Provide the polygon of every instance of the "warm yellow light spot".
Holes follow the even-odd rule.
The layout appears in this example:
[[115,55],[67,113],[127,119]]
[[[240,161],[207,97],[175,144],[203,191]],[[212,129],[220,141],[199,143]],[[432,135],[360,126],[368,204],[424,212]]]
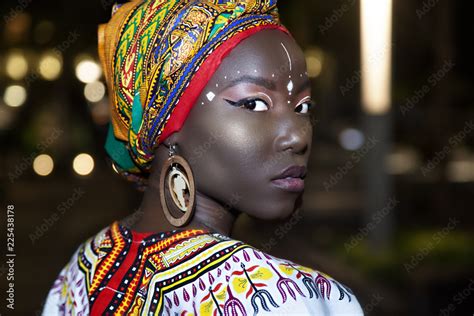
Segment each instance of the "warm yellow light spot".
[[388,155],[385,162],[387,171],[389,174],[396,175],[408,174],[416,171],[420,164],[420,159],[419,155],[416,150],[412,148],[407,148],[401,147],[393,150],[393,152]]
[[87,100],[91,102],[97,102],[101,100],[102,100],[105,95],[106,90],[105,86],[102,82],[98,81],[94,81],[96,82],[88,83],[84,88],[84,95]]
[[83,153],[76,156],[73,161],[73,168],[76,173],[83,176],[89,175],[93,170],[94,168],[94,159],[88,154]]
[[25,100],[26,102],[27,94],[26,90],[23,86],[17,85],[12,85],[7,87],[4,93],[3,99],[6,105],[13,107],[18,107],[24,104]]
[[19,80],[23,79],[26,75],[28,71],[28,63],[26,58],[21,51],[13,51],[7,56],[6,63],[6,74],[11,78],[15,80]]
[[316,48],[312,48],[312,49],[307,50],[305,54],[308,73],[309,78],[314,78],[318,77],[321,73],[323,68],[323,62],[324,58],[323,54],[321,50]]
[[49,52],[43,55],[40,59],[38,69],[41,76],[45,79],[51,81],[57,79],[60,75],[62,71],[62,59],[59,53]]
[[50,174],[53,170],[54,166],[54,162],[50,155],[45,154],[41,154],[34,159],[33,164],[33,169],[35,173],[41,176],[46,176]]
[[100,77],[102,73],[102,72],[101,68],[97,62],[91,59],[84,59],[78,63],[75,69],[75,72],[76,76],[81,82],[86,83],[91,83],[97,81]]
[[474,159],[466,160],[449,161],[446,171],[448,180],[452,182],[458,182],[460,183],[467,182],[465,183],[474,181]]

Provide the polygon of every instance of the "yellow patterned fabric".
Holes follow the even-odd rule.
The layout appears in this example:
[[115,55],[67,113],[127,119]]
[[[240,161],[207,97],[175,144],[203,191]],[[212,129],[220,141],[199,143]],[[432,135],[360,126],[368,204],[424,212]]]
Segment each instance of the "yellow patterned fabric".
[[49,294],[45,306],[44,315],[203,315],[236,315],[345,315],[358,316],[363,315],[360,305],[350,288],[322,272],[271,256],[240,241],[212,232],[192,229],[159,233],[138,233],[114,222],[108,229],[104,230],[83,244],[60,274]]
[[275,0],[244,0],[240,1],[222,0],[193,1],[185,0],[151,0],[131,2],[115,7],[110,22],[99,27],[99,54],[104,70],[110,96],[111,124],[106,145],[106,149],[119,172],[135,181],[146,181],[156,147],[168,136],[181,128],[189,112],[205,85],[228,52],[245,38],[264,28],[278,28],[287,32],[280,24]]

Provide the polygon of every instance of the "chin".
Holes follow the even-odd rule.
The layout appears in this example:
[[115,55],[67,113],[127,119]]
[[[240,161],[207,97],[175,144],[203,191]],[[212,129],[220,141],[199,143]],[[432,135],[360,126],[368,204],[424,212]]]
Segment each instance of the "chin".
[[256,212],[248,213],[252,216],[262,220],[283,220],[289,218],[295,211],[299,207],[300,203],[300,198],[296,199],[275,200],[269,201],[260,207],[258,208]]

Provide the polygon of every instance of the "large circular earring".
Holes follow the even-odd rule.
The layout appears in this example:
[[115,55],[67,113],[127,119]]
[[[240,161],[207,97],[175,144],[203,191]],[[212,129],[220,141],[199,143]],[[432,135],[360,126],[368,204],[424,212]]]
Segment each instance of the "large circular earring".
[[182,227],[189,223],[194,213],[195,201],[195,186],[194,177],[190,166],[184,158],[176,154],[176,145],[169,145],[169,157],[162,166],[159,185],[160,194],[160,198],[164,214],[169,222],[176,227]]

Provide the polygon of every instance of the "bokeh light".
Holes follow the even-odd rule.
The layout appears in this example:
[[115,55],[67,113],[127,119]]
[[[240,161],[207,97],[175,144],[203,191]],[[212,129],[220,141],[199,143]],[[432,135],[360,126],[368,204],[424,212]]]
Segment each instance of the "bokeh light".
[[323,63],[324,57],[323,53],[320,49],[316,48],[313,48],[309,49],[305,52],[307,68],[308,70],[308,75],[310,78],[314,78],[318,77],[321,73],[323,68]]
[[339,136],[339,141],[341,145],[344,149],[353,151],[358,149],[364,144],[365,138],[363,133],[359,130],[353,128],[349,128],[342,131]]
[[95,61],[89,58],[87,58],[82,60],[76,65],[75,72],[76,76],[81,82],[86,83],[91,83],[97,81],[100,77],[102,73],[102,71],[100,65]]
[[6,61],[6,65],[5,67],[6,73],[10,78],[15,80],[19,80],[23,79],[26,75],[28,71],[28,62],[23,52],[18,50],[14,50],[7,56]]
[[84,95],[86,99],[90,102],[97,102],[101,100],[102,100],[105,95],[106,90],[105,86],[102,82],[98,81],[94,81],[96,82],[89,83],[85,85],[84,90]]
[[55,28],[54,24],[50,21],[46,20],[42,20],[44,21],[41,21],[35,26],[34,31],[34,38],[36,42],[40,44],[44,44],[48,42],[52,39],[55,29]]
[[415,148],[410,147],[406,146],[396,146],[393,150],[386,158],[386,165],[387,173],[394,175],[399,175],[408,174],[414,172],[420,168],[421,161],[421,157]]
[[7,87],[4,93],[3,99],[6,105],[10,106],[11,107],[18,107],[24,104],[26,100],[27,96],[27,92],[25,88],[23,86],[17,85],[12,85]]
[[41,58],[38,66],[38,70],[42,78],[51,81],[57,79],[60,75],[62,71],[62,58],[59,52],[46,52]]
[[45,176],[50,175],[54,168],[54,162],[51,156],[50,156],[46,154],[41,154],[34,159],[33,164],[33,169],[35,173],[41,176]]
[[73,163],[73,170],[79,175],[84,176],[88,175],[93,172],[94,166],[94,160],[91,155],[85,153],[81,153],[74,158]]

